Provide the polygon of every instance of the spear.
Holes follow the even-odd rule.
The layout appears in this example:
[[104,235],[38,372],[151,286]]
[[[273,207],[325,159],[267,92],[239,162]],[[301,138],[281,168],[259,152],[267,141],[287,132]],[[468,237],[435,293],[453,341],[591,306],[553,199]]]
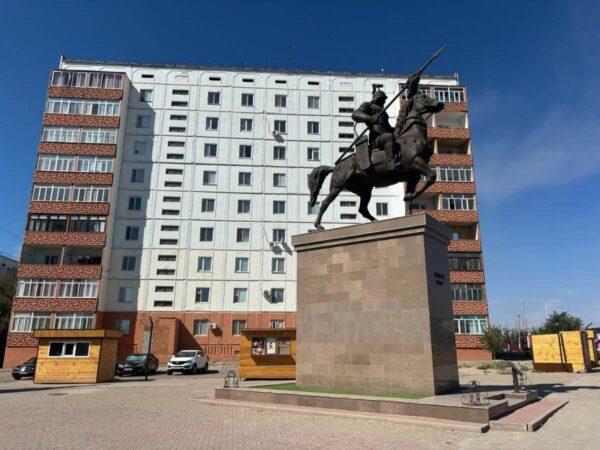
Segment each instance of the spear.
[[[434,53],[432,57],[418,70],[413,75],[413,77],[416,76],[420,77],[427,67],[442,53],[446,46],[442,46],[438,51]],[[352,143],[342,154],[336,161],[335,164],[337,165],[344,157],[356,144],[368,130],[368,126],[358,135]],[[395,95],[380,113],[376,116],[375,124],[381,116],[395,101],[407,88],[406,84],[400,91],[399,93]]]

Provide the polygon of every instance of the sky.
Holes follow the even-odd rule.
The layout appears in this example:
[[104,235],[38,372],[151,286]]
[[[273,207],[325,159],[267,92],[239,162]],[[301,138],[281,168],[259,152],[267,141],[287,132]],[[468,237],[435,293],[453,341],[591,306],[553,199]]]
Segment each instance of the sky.
[[461,83],[467,85],[490,319],[493,323],[514,326],[517,314],[527,317],[528,325],[538,325],[549,311],[566,310],[600,326],[600,277],[598,273],[600,252],[600,122],[597,110],[600,103],[598,47],[600,43],[600,1],[431,1],[424,3],[397,1],[176,1],[0,1],[0,153],[0,253],[18,256],[24,229],[49,72],[58,65],[61,53],[72,58],[160,63],[328,70],[341,71],[410,73],[443,44],[448,48],[429,70],[431,74],[459,73]]

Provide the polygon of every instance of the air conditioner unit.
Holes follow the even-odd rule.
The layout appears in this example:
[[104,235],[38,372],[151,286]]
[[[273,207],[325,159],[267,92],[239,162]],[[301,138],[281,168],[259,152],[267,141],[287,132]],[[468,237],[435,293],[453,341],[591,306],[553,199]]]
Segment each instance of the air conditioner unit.
[[209,323],[208,326],[209,329],[214,330],[219,328],[218,325],[219,324],[213,323]]
[[268,299],[270,299],[271,295],[271,291],[269,290],[264,290],[264,296]]
[[273,136],[275,137],[279,136],[279,132],[277,130],[273,130],[272,133]]
[[271,249],[274,249],[281,243],[276,241],[271,241],[270,240],[269,245]]

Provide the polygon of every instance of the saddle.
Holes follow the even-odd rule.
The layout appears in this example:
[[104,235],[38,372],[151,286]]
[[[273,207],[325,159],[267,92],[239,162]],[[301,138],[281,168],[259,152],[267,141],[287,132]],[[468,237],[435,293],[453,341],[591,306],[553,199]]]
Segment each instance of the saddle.
[[368,138],[363,136],[356,144],[356,156],[360,170],[371,171],[378,173],[387,171],[387,155],[383,150],[375,149],[371,150],[369,147]]

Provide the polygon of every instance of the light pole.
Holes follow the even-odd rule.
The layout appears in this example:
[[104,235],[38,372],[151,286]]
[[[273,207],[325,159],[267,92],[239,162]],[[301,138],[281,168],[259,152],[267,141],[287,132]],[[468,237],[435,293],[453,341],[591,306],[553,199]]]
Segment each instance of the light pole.
[[146,355],[145,366],[145,381],[149,380],[148,379],[148,365],[152,342],[153,328],[153,321],[151,316],[149,317],[150,325],[150,329],[148,342],[148,346]]

